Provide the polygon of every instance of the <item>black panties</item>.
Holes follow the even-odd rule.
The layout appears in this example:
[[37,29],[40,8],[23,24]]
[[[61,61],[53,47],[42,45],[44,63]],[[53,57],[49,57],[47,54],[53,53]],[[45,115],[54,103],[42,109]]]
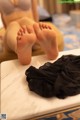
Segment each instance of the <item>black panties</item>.
[[56,97],[60,98],[64,98],[68,96],[72,96],[80,93],[80,56],[70,55],[65,55],[63,56],[53,63],[48,62],[46,63],[38,69],[33,66],[31,66],[27,69],[25,73],[26,75],[26,79],[28,83],[29,88],[32,92],[33,91],[41,96],[49,98],[50,97],[56,96]]

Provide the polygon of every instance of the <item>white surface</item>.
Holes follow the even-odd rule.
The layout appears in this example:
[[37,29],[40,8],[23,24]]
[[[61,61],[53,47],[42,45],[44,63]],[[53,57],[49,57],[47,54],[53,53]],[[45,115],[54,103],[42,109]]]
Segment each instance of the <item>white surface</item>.
[[[59,99],[54,97],[50,99],[43,98],[34,93],[30,91],[29,90],[26,80],[25,71],[30,65],[32,65],[36,67],[40,67],[39,66],[44,64],[44,63],[48,61],[46,60],[45,56],[36,56],[38,57],[33,57],[32,60],[31,64],[27,66],[23,66],[18,63],[18,60],[14,60],[1,63],[1,113],[6,113],[9,120],[21,120],[25,118],[29,118],[28,119],[35,116],[42,115],[47,113],[54,112],[60,110],[61,110],[72,107],[79,105],[80,105],[80,94],[72,97],[69,97],[63,100],[64,99]],[[80,49],[75,49],[77,50],[72,50],[60,53],[59,56],[60,58],[63,55],[69,54],[80,55]],[[53,62],[52,60],[51,62]]]

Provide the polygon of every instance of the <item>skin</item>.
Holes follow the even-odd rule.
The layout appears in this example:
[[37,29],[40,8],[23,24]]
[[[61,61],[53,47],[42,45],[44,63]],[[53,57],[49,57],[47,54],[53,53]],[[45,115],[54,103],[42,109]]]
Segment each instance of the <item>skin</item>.
[[18,57],[20,61],[22,64],[26,64],[30,63],[31,59],[32,51],[32,47],[36,41],[40,44],[41,48],[43,49],[46,54],[48,58],[48,59],[52,60],[56,59],[56,58],[58,55],[58,47],[56,39],[56,35],[52,27],[51,26],[44,23],[41,23],[37,24],[39,23],[34,23],[33,26],[29,26],[27,27],[25,26],[20,29],[17,35],[18,52]]
[[[35,43],[38,43],[46,54],[49,60],[50,59],[55,59],[58,55],[58,50],[56,38],[56,35],[52,27],[46,23],[39,23],[35,22],[35,20],[38,21],[38,16],[36,8],[35,10],[37,3],[36,5],[36,0],[32,0],[32,9],[30,9],[26,11],[21,10],[17,11],[15,11],[7,15],[3,13],[2,12],[2,16],[3,22],[6,28],[5,38],[4,43],[5,41],[5,48],[10,51],[10,50],[14,51],[17,55],[19,60],[22,65],[26,65],[30,63],[31,61],[32,51],[32,47],[35,47]],[[12,0],[13,5],[17,4],[18,6],[18,0]],[[33,10],[33,14],[32,12]]]

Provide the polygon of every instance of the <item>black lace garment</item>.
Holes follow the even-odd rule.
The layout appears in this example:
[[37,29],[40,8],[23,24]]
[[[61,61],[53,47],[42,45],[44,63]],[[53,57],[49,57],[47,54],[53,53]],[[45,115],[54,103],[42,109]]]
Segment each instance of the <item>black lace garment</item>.
[[49,98],[49,97],[53,97],[55,96],[59,98],[64,98],[68,96],[71,96],[76,95],[80,93],[80,56],[70,55],[65,55],[63,56],[53,63],[48,62],[46,63],[38,69],[32,66],[27,69],[25,73],[26,75],[26,79],[28,83],[29,88],[32,92],[33,91],[41,96]]

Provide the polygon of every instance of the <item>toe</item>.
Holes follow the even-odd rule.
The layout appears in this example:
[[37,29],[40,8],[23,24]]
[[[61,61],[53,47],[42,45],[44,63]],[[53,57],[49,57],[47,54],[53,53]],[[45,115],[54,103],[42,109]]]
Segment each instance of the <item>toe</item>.
[[39,25],[42,31],[42,29],[48,29],[52,30],[51,24],[50,26],[48,23],[44,23],[40,22]]
[[21,39],[21,34],[20,29],[17,34],[17,38],[16,36],[17,40],[19,40]]
[[40,21],[39,26],[41,30],[45,28],[44,24],[41,22]]
[[30,25],[25,28],[27,28],[27,32],[30,33],[34,33],[34,31],[33,26]]
[[36,23],[33,25],[35,33],[38,39],[39,40],[43,40],[44,38],[43,32],[42,31],[38,23]]
[[21,38],[20,36],[17,36],[17,39],[18,41],[22,39]]
[[21,32],[25,33],[26,31],[26,26],[22,26]]
[[21,36],[22,34],[22,30],[21,28],[18,32],[18,36]]
[[36,24],[33,24],[33,27],[36,34],[40,33],[41,31],[40,27],[38,23],[34,23]]
[[44,29],[47,29],[48,27],[48,25],[44,23],[42,24],[44,25],[42,25]]
[[52,30],[50,29],[52,29],[51,26],[48,25],[48,29]]
[[39,24],[39,28],[42,30],[42,26],[41,21]]
[[42,31],[42,29],[47,29],[48,27],[49,26],[45,23],[41,23],[43,22],[39,23],[39,25]]

